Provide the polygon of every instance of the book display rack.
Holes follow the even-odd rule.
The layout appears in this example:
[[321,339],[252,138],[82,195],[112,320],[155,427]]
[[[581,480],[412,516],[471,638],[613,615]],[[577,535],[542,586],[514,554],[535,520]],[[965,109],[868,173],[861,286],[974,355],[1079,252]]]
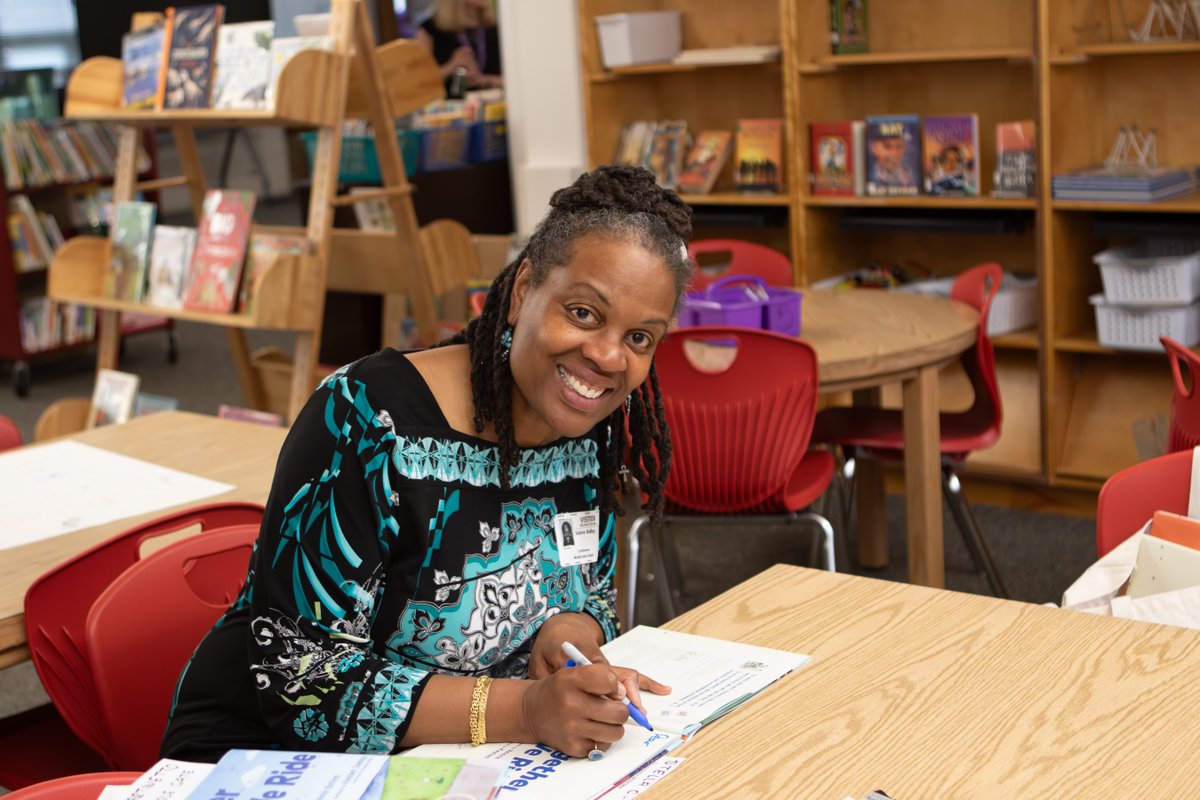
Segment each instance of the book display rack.
[[[87,59],[73,72],[66,91],[65,116],[76,119],[107,121],[119,125],[119,152],[113,191],[113,202],[131,201],[136,191],[186,185],[197,220],[206,190],[193,128],[267,125],[317,129],[317,138],[312,165],[312,186],[305,227],[254,226],[254,233],[301,235],[311,244],[310,254],[281,253],[253,276],[255,301],[250,311],[226,313],[188,309],[153,309],[154,314],[225,327],[247,407],[280,413],[293,420],[314,387],[326,290],[378,293],[385,296],[385,320],[395,321],[406,298],[423,338],[436,337],[436,318],[411,195],[397,143],[393,120],[442,95],[433,60],[411,42],[393,42],[377,48],[362,0],[333,0],[330,27],[332,50],[303,50],[287,61],[275,84],[273,109],[260,110],[122,108],[122,61],[103,57]],[[82,236],[70,239],[56,254],[49,273],[49,294],[57,301],[91,306],[98,310],[98,368],[115,368],[118,344],[117,318],[121,312],[148,312],[149,306],[111,297],[103,286],[111,245],[109,238]],[[333,228],[333,210],[363,197],[337,196],[338,168],[344,119],[368,119],[374,132],[383,186],[372,194],[387,201],[397,222],[396,231],[370,232]],[[135,166],[136,145],[143,127],[167,127],[173,133],[184,175],[138,183]],[[245,330],[270,328],[294,333],[290,364],[271,359],[270,372],[260,368],[246,347]],[[400,325],[386,325],[381,338],[385,346],[399,342]],[[273,392],[271,377],[282,370],[288,375],[285,392]]]
[[[1094,254],[1156,234],[1171,235],[1200,223],[1200,192],[1151,203],[1054,199],[1050,177],[1103,162],[1119,129],[1132,121],[1157,132],[1159,161],[1188,168],[1200,163],[1200,108],[1179,95],[1180,77],[1200,71],[1200,40],[1091,42],[1079,34],[1092,0],[980,0],[964,15],[960,0],[890,0],[867,3],[867,46],[864,52],[835,53],[830,41],[830,0],[756,0],[746,5],[704,0],[577,0],[590,166],[610,162],[625,124],[638,119],[685,119],[689,130],[733,130],[740,118],[782,117],[786,187],[778,195],[737,194],[727,168],[712,194],[683,196],[693,205],[770,205],[785,210],[787,223],[776,230],[722,231],[723,236],[751,238],[791,253],[797,285],[807,286],[878,261],[927,265],[938,276],[950,277],[981,261],[999,261],[1007,271],[1039,277],[1037,325],[993,338],[1006,419],[998,445],[971,456],[968,473],[1028,485],[1094,491],[1114,472],[1139,460],[1138,436],[1169,411],[1171,376],[1162,354],[1121,352],[1099,344],[1090,296],[1101,290]],[[980,193],[975,197],[815,195],[809,187],[809,125],[885,114],[978,115]],[[603,69],[593,20],[598,15],[666,9],[681,10],[683,49],[779,44],[777,61],[696,66],[667,63]],[[1036,195],[993,197],[997,124],[1020,120],[1036,123]],[[941,394],[944,409],[964,409],[972,400],[964,377],[946,369]],[[1123,0],[1128,20],[1143,20],[1154,0]]]

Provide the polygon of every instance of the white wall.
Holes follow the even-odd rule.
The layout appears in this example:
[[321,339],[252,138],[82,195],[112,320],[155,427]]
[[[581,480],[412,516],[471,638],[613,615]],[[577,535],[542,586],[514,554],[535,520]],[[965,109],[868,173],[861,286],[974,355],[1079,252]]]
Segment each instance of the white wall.
[[580,62],[575,3],[562,0],[500,0],[498,9],[508,118],[508,134],[517,232],[528,235],[546,212],[551,193],[571,183],[586,169],[587,161]]

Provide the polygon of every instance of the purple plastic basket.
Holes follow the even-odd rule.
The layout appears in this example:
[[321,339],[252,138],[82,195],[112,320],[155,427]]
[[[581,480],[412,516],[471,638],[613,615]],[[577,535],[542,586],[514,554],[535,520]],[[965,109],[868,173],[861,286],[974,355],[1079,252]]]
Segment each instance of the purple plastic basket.
[[799,336],[801,328],[801,292],[794,289],[769,286],[759,277],[743,275],[730,275],[716,281],[702,292],[687,292],[680,316],[680,326],[723,325],[762,329],[790,336]]

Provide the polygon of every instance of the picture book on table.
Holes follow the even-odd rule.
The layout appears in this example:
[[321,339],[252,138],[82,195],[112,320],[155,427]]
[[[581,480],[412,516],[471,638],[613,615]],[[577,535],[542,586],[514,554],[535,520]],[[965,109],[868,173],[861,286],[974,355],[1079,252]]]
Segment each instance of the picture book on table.
[[224,15],[224,6],[216,4],[168,8],[165,26],[167,32],[163,66],[159,86],[159,107],[164,109],[181,108],[203,108],[209,106],[213,84],[213,74],[217,43],[217,32]]
[[246,254],[256,196],[253,192],[240,190],[208,190],[204,199],[196,244],[189,268],[184,307],[193,309],[226,312],[233,312],[238,296],[238,287]]
[[265,107],[270,108],[274,107],[276,85],[286,63],[293,55],[304,50],[316,49],[321,50],[332,50],[333,42],[331,37],[326,35],[273,38],[270,44],[270,70],[265,99]]
[[110,256],[106,279],[106,289],[108,296],[136,303],[143,300],[152,234],[157,207],[152,203],[132,201],[117,204],[112,225]]
[[[189,800],[225,800],[257,798],[268,800],[345,800],[379,796],[390,756],[324,752],[301,752],[281,750],[255,750],[233,749],[226,753],[188,796]],[[320,713],[300,713],[297,730],[306,719],[314,731],[325,725]],[[368,794],[375,784],[376,790]]]
[[165,40],[165,28],[161,25],[154,25],[149,27],[124,33],[122,40],[123,91],[123,104],[125,108],[140,109],[153,108],[157,97],[160,71],[162,66]]
[[812,194],[817,195],[854,195],[862,193],[862,170],[863,122],[851,120],[828,122],[818,122],[810,124],[810,160]]
[[996,197],[1031,197],[1035,194],[1036,156],[1035,122],[1030,120],[997,123],[996,129],[996,157],[992,195]]
[[683,168],[678,180],[678,191],[685,193],[706,194],[711,192],[731,152],[733,136],[730,131],[720,130],[710,130],[698,133],[693,144],[684,160]]
[[913,114],[867,116],[865,123],[865,136],[866,194],[870,196],[910,196],[919,194],[921,182],[921,159],[920,116]]
[[255,296],[255,283],[258,275],[265,271],[280,254],[307,254],[311,249],[308,239],[303,236],[278,234],[254,233],[250,240],[244,273],[242,280],[238,306],[242,313],[248,314],[252,313]]
[[654,129],[645,157],[644,166],[654,174],[657,183],[663,188],[674,189],[683,166],[686,146],[687,126],[684,120],[660,122]]
[[140,382],[139,375],[108,369],[99,369],[94,387],[86,427],[89,429],[109,424],[120,424],[128,421],[133,415]]
[[192,227],[157,225],[154,230],[149,262],[147,304],[168,308],[178,308],[182,305],[189,267],[197,239],[197,230]]
[[735,136],[735,154],[734,179],[738,191],[757,193],[779,193],[783,187],[782,120],[777,118],[761,119],[742,119],[738,121]]
[[229,419],[252,423],[278,427],[283,425],[283,419],[282,415],[222,403],[218,405],[217,417],[223,419]]
[[275,23],[270,20],[220,25],[218,32],[215,74],[215,87],[212,104],[214,108],[245,110],[266,108],[267,84],[271,76],[271,43],[274,37]]
[[830,0],[830,21],[832,52],[838,54],[860,53],[868,51],[867,26],[867,0]]
[[926,194],[948,196],[977,196],[979,192],[979,150],[978,119],[976,114],[959,114],[955,115],[929,115],[922,118],[924,170],[924,186]]

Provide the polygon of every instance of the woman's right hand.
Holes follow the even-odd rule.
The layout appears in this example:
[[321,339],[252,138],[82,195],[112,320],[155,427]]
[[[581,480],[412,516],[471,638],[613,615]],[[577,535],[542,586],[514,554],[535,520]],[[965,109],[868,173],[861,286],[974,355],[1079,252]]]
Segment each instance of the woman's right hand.
[[629,712],[620,698],[625,697],[625,688],[607,663],[558,670],[548,677],[533,682],[524,695],[522,705],[526,724],[536,742],[550,746],[572,757],[585,757],[594,747],[604,750],[622,737]]

